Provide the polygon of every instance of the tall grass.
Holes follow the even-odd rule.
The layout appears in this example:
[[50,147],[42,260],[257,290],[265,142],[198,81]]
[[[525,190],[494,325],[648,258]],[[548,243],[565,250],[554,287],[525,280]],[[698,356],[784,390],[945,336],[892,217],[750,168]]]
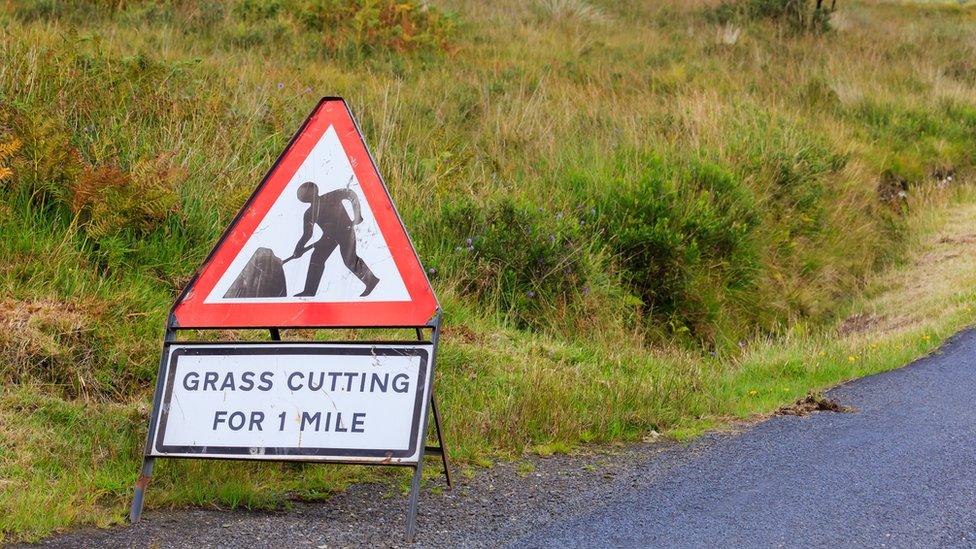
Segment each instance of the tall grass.
[[[32,536],[72,523],[117,521],[135,471],[166,308],[320,95],[342,95],[350,101],[445,307],[448,327],[439,377],[451,440],[465,463],[533,447],[638,438],[648,431],[696,428],[732,413],[765,410],[791,395],[781,387],[757,400],[747,393],[765,377],[795,392],[887,366],[932,345],[913,344],[857,369],[846,362],[850,348],[813,336],[845,314],[868,280],[903,258],[916,217],[971,174],[976,133],[974,12],[969,8],[872,1],[846,2],[814,33],[776,17],[756,16],[748,5],[716,2],[498,1],[279,0],[109,1],[25,0],[0,4],[0,351],[0,531]],[[265,505],[293,492],[316,498],[353,478],[332,469],[169,462],[160,469],[153,502]],[[45,478],[70,496],[63,502],[35,489]]]

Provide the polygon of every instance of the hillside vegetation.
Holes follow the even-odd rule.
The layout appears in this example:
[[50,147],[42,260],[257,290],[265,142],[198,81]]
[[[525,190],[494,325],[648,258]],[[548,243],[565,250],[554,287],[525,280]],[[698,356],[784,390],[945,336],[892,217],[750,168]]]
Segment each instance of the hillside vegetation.
[[[910,257],[920,228],[933,226],[949,205],[973,200],[967,185],[976,162],[976,9],[965,3],[841,1],[835,13],[792,13],[793,0],[692,1],[468,0],[0,0],[0,422],[0,539],[33,538],[74,523],[110,524],[123,516],[142,450],[164,319],[174,298],[321,95],[343,95],[355,112],[447,314],[438,385],[453,451],[464,466],[528,451],[560,451],[582,442],[635,440],[664,431],[678,437],[734,417],[769,411],[811,389],[900,364],[972,318],[973,285],[945,290],[923,315],[870,340],[846,322],[872,281]],[[149,492],[149,504],[277,505],[289,497],[320,498],[352,481],[381,474],[345,467],[164,461]]]

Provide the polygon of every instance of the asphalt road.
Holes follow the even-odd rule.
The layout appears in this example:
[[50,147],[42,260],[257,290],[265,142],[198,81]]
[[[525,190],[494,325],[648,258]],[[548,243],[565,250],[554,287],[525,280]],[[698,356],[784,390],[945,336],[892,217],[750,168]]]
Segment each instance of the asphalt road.
[[[420,504],[417,546],[428,547],[885,547],[976,547],[976,331],[971,330],[954,337],[940,352],[894,371],[859,380],[830,391],[828,396],[857,410],[853,413],[818,412],[803,417],[780,416],[742,428],[738,433],[715,433],[686,444],[658,442],[620,447],[588,447],[583,454],[528,458],[518,463],[505,462],[467,476],[458,474],[456,488],[445,491],[441,478],[429,478]],[[322,503],[300,503],[278,511],[174,510],[149,509],[141,523],[102,530],[81,528],[42,541],[50,547],[319,547],[402,546],[406,498],[395,483],[355,486]]]
[[856,413],[817,413],[801,419],[780,417],[763,423],[736,437],[719,441],[697,457],[671,470],[669,474],[594,503],[592,510],[552,524],[510,544],[514,547],[780,547],[814,546],[823,547],[976,547],[976,331],[965,331],[935,354],[902,369],[859,380],[831,391],[828,396],[858,409]]

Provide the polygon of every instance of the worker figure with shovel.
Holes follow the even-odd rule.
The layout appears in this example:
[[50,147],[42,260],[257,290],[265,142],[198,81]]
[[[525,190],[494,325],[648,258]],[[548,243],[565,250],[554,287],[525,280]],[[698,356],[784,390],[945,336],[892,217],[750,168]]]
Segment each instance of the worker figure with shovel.
[[[303,225],[303,233],[296,245],[294,254],[284,262],[303,256],[308,250],[312,249],[304,290],[294,297],[310,297],[316,295],[324,270],[326,262],[338,246],[342,260],[346,267],[360,280],[366,285],[360,297],[368,296],[380,281],[357,254],[354,226],[363,222],[359,200],[356,194],[348,188],[339,189],[320,195],[318,186],[312,182],[304,182],[296,192],[299,200],[310,205],[304,216]],[[313,234],[313,229],[316,224],[322,229],[322,236],[310,246],[306,247]],[[351,203],[355,219],[350,219],[342,203],[346,200]]]

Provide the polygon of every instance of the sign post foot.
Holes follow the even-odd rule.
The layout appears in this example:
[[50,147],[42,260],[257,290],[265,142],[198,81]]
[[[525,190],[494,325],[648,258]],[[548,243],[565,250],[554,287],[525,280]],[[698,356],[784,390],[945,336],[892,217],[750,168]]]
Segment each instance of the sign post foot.
[[151,477],[155,458],[146,456],[144,459],[140,474],[135,484],[134,493],[129,516],[131,524],[137,522],[141,519],[143,507],[145,491],[149,484]]
[[418,507],[419,496],[421,480],[422,481],[423,459],[422,457],[415,467],[409,496],[408,505],[406,536],[406,543],[413,543],[416,531],[416,518]]

